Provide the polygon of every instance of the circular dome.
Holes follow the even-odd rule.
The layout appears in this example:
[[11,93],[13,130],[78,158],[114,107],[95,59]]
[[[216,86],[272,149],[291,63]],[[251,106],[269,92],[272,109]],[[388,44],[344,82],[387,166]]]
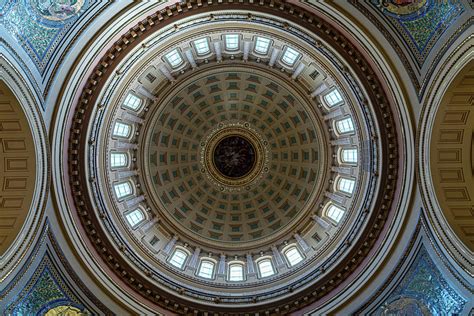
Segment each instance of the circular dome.
[[294,229],[296,220],[312,210],[322,186],[321,169],[327,169],[327,158],[323,156],[321,135],[325,135],[308,99],[284,82],[284,77],[248,65],[236,67],[235,62],[231,64],[203,65],[201,70],[185,74],[179,83],[168,87],[158,94],[167,96],[150,106],[151,118],[144,124],[143,142],[147,144],[140,168],[150,177],[144,178],[154,203],[153,210],[176,231],[181,230],[180,235],[192,239],[200,238],[201,242],[218,249],[248,249],[250,242],[271,237],[276,240],[279,232]]
[[70,166],[71,186],[82,224],[97,252],[118,278],[146,299],[179,313],[221,311],[237,314],[271,311],[275,313],[288,312],[327,295],[351,277],[375,243],[387,218],[397,181],[398,155],[396,123],[382,86],[364,58],[346,38],[323,19],[290,4],[263,5],[247,2],[233,6],[189,2],[185,10],[180,4],[153,15],[125,34],[96,67],[76,109],[70,142]]

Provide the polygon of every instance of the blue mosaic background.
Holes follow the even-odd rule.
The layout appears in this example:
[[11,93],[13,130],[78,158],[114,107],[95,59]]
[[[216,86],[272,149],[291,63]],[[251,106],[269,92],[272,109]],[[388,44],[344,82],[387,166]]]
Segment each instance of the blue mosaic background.
[[406,274],[398,285],[385,301],[377,310],[375,315],[450,315],[460,314],[467,301],[457,293],[448,283],[434,263],[431,259],[425,248],[422,246],[416,257]]
[[464,7],[461,2],[453,0],[440,1],[434,0],[430,0],[418,1],[418,5],[408,6],[397,5],[390,1],[381,1],[385,4],[381,5],[379,0],[371,0],[372,5],[384,14],[384,15],[402,37],[416,58],[417,61],[421,66],[432,48],[443,34],[456,20],[464,11]]
[[43,258],[40,265],[32,278],[23,290],[4,312],[5,315],[43,315],[51,309],[60,306],[68,306],[76,308],[82,312],[91,314],[87,310],[72,293],[67,287],[59,274],[51,263],[47,253]]
[[49,60],[54,53],[69,30],[79,18],[90,6],[89,0],[61,0],[57,1],[47,0],[0,0],[0,26],[2,26],[13,36],[29,55],[41,73],[43,71]]

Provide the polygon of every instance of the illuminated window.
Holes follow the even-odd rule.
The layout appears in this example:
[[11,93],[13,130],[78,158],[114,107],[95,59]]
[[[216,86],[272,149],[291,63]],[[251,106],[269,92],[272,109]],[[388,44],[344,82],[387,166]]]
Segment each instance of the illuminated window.
[[261,278],[266,277],[276,274],[275,273],[272,263],[270,259],[265,259],[258,262],[258,267]]
[[136,209],[126,214],[126,218],[131,227],[134,228],[138,226],[145,218],[145,217],[141,209]]
[[283,56],[282,57],[282,61],[289,66],[295,65],[294,64],[300,55],[297,51],[289,47],[287,47],[284,52]]
[[110,159],[111,167],[114,168],[120,167],[124,167],[126,166],[128,162],[128,158],[127,154],[123,153],[119,153],[113,152],[115,153],[111,153],[111,161]]
[[131,130],[131,126],[128,124],[123,123],[119,122],[115,122],[114,128],[113,131],[113,136],[126,138],[130,136]]
[[230,51],[234,50],[238,50],[239,46],[239,35],[235,34],[228,34],[230,35],[225,35],[225,49]]
[[328,217],[337,223],[338,223],[344,214],[344,210],[343,209],[332,204],[327,208],[326,215]]
[[126,97],[123,103],[123,106],[134,111],[137,111],[140,107],[142,103],[142,99],[131,93],[129,93]]
[[168,62],[171,66],[173,68],[175,68],[180,65],[183,61],[183,60],[177,49],[175,49],[165,55],[165,57]]
[[207,38],[203,38],[201,39],[195,40],[193,43],[195,47],[196,51],[198,55],[204,55],[210,52],[210,50],[209,43]]
[[244,279],[244,266],[241,264],[235,263],[229,265],[229,280],[232,281],[243,281]]
[[284,254],[287,259],[290,266],[293,266],[297,264],[303,260],[303,258],[301,254],[298,249],[294,246],[286,250]]
[[182,269],[186,260],[186,259],[188,256],[188,254],[184,251],[180,249],[176,249],[171,257],[171,258],[169,261],[170,264],[180,269]]
[[354,188],[355,182],[355,181],[350,179],[344,178],[340,178],[338,181],[337,189],[341,191],[350,194],[352,194]]
[[254,51],[260,54],[267,54],[270,47],[271,40],[266,38],[260,37],[256,37],[255,46]]
[[121,182],[123,183],[118,183],[114,185],[115,193],[118,199],[125,197],[132,194],[132,188],[130,183],[128,182]]
[[215,266],[214,262],[207,260],[202,260],[198,271],[198,276],[209,279],[212,279],[215,267]]
[[357,149],[343,149],[341,152],[341,160],[346,163],[357,163],[358,159],[358,154]]
[[346,118],[338,121],[336,121],[336,128],[339,134],[348,133],[354,131],[354,128],[352,119],[349,117]]
[[328,106],[332,107],[333,106],[338,104],[342,102],[343,100],[341,95],[337,89],[334,89],[324,96],[324,99]]

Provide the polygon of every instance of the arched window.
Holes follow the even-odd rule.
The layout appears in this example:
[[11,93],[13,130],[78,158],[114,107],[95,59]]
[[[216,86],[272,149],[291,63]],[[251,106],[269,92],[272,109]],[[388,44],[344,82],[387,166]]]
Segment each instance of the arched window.
[[343,100],[341,95],[338,89],[334,88],[328,93],[324,96],[324,99],[327,105],[330,107],[334,106],[341,103]]
[[142,99],[132,93],[128,93],[123,103],[123,107],[124,107],[131,110],[136,111],[139,109],[142,104]]
[[336,121],[336,129],[339,134],[349,133],[354,131],[354,128],[352,119],[349,117],[348,117],[341,120]]
[[350,194],[352,194],[354,188],[355,182],[354,180],[345,178],[339,178],[337,185],[337,189],[340,191]]
[[173,69],[177,67],[183,63],[183,60],[178,50],[179,49],[174,49],[165,55],[165,58]]
[[256,53],[265,55],[268,53],[270,46],[271,40],[266,38],[260,37],[257,36],[255,40],[255,45],[254,49]]
[[284,63],[289,66],[293,66],[301,54],[299,53],[295,50],[289,47],[287,47],[284,51],[284,52],[281,59],[283,63]]
[[138,208],[126,214],[125,216],[128,222],[132,228],[136,228],[145,218],[145,216],[142,210]]
[[205,259],[201,261],[199,269],[197,275],[204,278],[211,279],[212,279],[214,274],[215,264],[213,261],[207,260],[206,261]]
[[112,152],[110,158],[111,158],[110,161],[111,167],[114,168],[125,167],[128,163],[128,155],[125,153]]
[[233,263],[229,265],[229,275],[228,277],[229,281],[243,281],[244,279],[244,268],[243,264],[237,263]]
[[225,42],[225,49],[229,51],[234,51],[239,49],[239,35],[237,34],[228,34],[224,36]]
[[285,251],[284,254],[288,261],[290,267],[291,267],[297,264],[303,260],[303,258],[301,254],[297,248],[295,247],[297,246],[292,246]]
[[275,271],[272,264],[271,259],[265,259],[258,261],[258,263],[257,263],[260,276],[262,278],[270,276],[275,274]]
[[122,182],[120,183],[116,183],[114,186],[115,193],[117,198],[119,199],[123,198],[132,194],[132,187],[130,183],[131,182]]
[[357,149],[353,148],[351,149],[345,149],[341,150],[341,158],[342,162],[347,163],[357,163],[358,159],[358,154]]
[[209,42],[207,38],[203,38],[201,39],[200,39],[193,41],[193,44],[195,48],[197,55],[200,56],[208,54],[210,51]]
[[113,136],[118,137],[127,138],[130,136],[131,132],[131,126],[128,124],[127,124],[120,122],[115,122],[115,123],[113,131]]
[[340,221],[344,214],[344,209],[341,208],[332,204],[327,208],[326,212],[326,216],[332,220],[337,223]]
[[177,248],[172,255],[169,261],[169,263],[177,268],[182,269],[188,256],[188,254],[184,251],[178,248]]

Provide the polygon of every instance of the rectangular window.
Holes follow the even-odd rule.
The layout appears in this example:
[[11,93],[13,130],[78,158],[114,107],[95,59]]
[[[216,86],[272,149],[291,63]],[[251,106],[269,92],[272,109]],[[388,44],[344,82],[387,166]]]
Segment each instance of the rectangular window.
[[124,183],[119,183],[114,185],[115,192],[118,199],[119,199],[132,194],[132,188],[129,182],[122,182]]
[[258,262],[258,266],[261,278],[262,277],[267,277],[272,275],[275,274],[273,267],[273,266],[270,259],[266,259]]
[[344,213],[344,210],[341,208],[331,204],[328,208],[326,213],[327,217],[328,217],[337,223],[339,222],[342,217]]
[[210,51],[209,43],[207,38],[204,38],[196,40],[193,42],[197,55],[204,55],[209,53]]
[[229,280],[232,281],[243,281],[244,279],[243,270],[243,265],[239,264],[231,264],[229,268]]
[[234,51],[239,49],[239,35],[235,34],[227,34],[229,35],[225,35],[225,49],[229,51]]
[[260,37],[256,37],[255,46],[254,51],[260,54],[267,54],[269,50],[270,46],[271,40],[266,38]]
[[180,65],[183,61],[183,60],[177,49],[174,49],[174,50],[166,54],[165,57],[168,62],[172,68],[175,68]]
[[123,153],[112,153],[111,156],[111,167],[113,168],[124,167],[126,166],[128,161],[127,156],[127,154]]
[[285,254],[286,257],[291,267],[297,264],[303,260],[303,258],[302,256],[296,247],[292,247],[286,251]]
[[338,184],[338,190],[339,190],[346,193],[352,194],[354,188],[355,182],[354,180],[344,178],[340,178]]
[[213,262],[205,260],[204,259],[201,263],[198,274],[198,276],[209,279],[212,279],[215,265]]
[[130,136],[131,130],[131,126],[127,124],[119,122],[116,122],[114,126],[113,132],[113,136],[126,138]]
[[142,100],[138,97],[135,95],[131,93],[129,93],[126,97],[123,103],[123,106],[134,111],[137,111],[140,107],[142,103]]
[[354,131],[354,128],[352,119],[349,117],[344,119],[343,119],[336,122],[336,128],[338,132],[338,133],[342,134],[347,133]]
[[324,96],[324,99],[328,106],[331,107],[338,104],[342,102],[343,100],[341,95],[337,89],[334,89]]
[[342,155],[341,159],[343,162],[350,163],[357,163],[358,159],[358,156],[357,149],[343,149],[342,151]]
[[169,262],[170,262],[170,264],[180,269],[182,269],[186,260],[187,256],[188,256],[187,253],[179,249],[176,249],[171,258]]
[[126,215],[126,218],[132,228],[136,227],[139,224],[144,220],[144,216],[143,212],[139,209],[136,209]]
[[300,54],[295,50],[289,47],[287,47],[284,52],[283,57],[282,55],[282,60],[285,64],[289,66],[293,66],[297,59],[299,58]]

